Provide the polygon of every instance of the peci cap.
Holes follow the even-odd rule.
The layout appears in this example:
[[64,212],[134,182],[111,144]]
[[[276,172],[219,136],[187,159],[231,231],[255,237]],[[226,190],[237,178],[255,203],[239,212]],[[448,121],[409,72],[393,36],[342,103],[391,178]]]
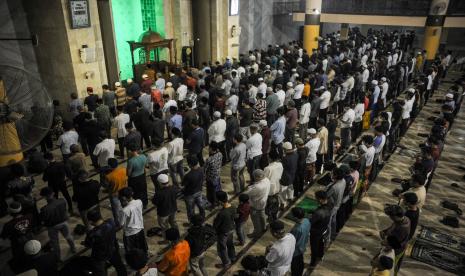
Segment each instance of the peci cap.
[[282,146],[284,150],[292,150],[292,144],[290,142],[286,142],[282,144],[284,145]]
[[167,184],[169,181],[168,175],[164,174],[160,174],[159,176],[158,174],[157,181],[162,184]]
[[25,243],[23,248],[25,253],[28,255],[35,255],[39,253],[41,249],[41,243],[37,240],[30,240]]
[[307,130],[307,133],[310,134],[316,134],[317,133],[316,129],[312,128],[311,128]]

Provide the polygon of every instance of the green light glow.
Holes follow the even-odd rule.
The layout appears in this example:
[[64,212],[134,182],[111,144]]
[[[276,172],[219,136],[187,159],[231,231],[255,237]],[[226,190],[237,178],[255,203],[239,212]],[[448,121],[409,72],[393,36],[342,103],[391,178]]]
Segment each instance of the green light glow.
[[[146,3],[148,0],[111,0],[112,8],[115,36],[119,66],[121,72],[120,79],[134,78],[131,63],[131,55],[129,45],[126,41],[137,41],[141,33],[145,32],[143,24],[142,4]],[[163,8],[163,0],[151,0],[150,6],[153,6],[153,10],[149,13],[155,16],[155,20],[149,24],[153,31],[160,33],[165,38],[165,32]],[[136,64],[139,58],[138,51],[135,51],[134,55]],[[146,11],[148,7],[147,6],[143,8]]]

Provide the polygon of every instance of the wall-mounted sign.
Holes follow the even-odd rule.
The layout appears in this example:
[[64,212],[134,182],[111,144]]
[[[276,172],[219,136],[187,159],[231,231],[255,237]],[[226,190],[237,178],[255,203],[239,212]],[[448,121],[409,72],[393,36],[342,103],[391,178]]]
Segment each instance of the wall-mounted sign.
[[82,28],[86,28],[91,26],[89,8],[88,0],[69,0],[70,6],[71,28],[73,29]]
[[239,14],[239,0],[230,0],[229,3],[229,14],[230,16],[234,16]]

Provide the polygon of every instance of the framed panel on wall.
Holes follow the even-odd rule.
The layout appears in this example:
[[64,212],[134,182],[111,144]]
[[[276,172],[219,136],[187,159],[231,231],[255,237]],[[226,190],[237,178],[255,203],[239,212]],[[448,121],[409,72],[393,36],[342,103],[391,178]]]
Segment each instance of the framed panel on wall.
[[89,5],[88,0],[69,0],[71,29],[75,29],[82,28],[86,28],[91,26],[90,18]]
[[230,0],[229,3],[229,14],[230,16],[234,16],[239,14],[239,0]]

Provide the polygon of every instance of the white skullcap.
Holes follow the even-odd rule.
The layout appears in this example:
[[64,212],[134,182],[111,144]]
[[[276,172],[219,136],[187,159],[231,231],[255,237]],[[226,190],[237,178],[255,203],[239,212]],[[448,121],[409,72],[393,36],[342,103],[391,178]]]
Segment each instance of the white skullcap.
[[221,117],[221,113],[219,111],[215,111],[213,114],[214,117],[216,118],[220,118]]
[[269,92],[273,92],[273,88],[271,87],[267,87],[266,91]]
[[293,87],[293,83],[292,82],[288,82],[287,85],[287,87]]
[[278,70],[277,72],[280,76],[281,75],[283,74],[282,70]]
[[291,68],[293,69],[290,71],[295,72],[297,71],[296,68]]
[[412,93],[415,93],[415,89],[413,88],[409,88],[408,91]]
[[259,126],[262,127],[267,126],[267,121],[265,120],[260,120],[259,122]]
[[225,115],[229,116],[232,115],[232,111],[228,109],[228,110],[225,111]]
[[307,133],[310,134],[316,134],[317,133],[316,130],[317,129],[311,128],[307,130]]
[[132,83],[133,81],[133,79],[132,78],[128,78],[127,81],[127,83]]
[[292,144],[290,142],[286,142],[282,144],[284,145],[282,146],[284,150],[292,150]]
[[121,87],[121,83],[119,82],[115,82],[115,87]]
[[280,60],[279,63],[283,64],[285,62],[282,60]]
[[253,176],[256,180],[260,180],[264,178],[265,176],[264,171],[260,169],[257,169],[253,171]]
[[317,89],[315,90],[324,90],[325,88],[325,86],[321,86]]
[[168,87],[172,87],[173,84],[171,82],[167,82],[166,85]]
[[146,79],[144,78],[148,78],[148,75],[147,74],[143,74],[142,77],[142,78]]
[[28,255],[35,255],[39,253],[41,249],[41,244],[39,241],[35,240],[29,240],[29,241],[25,243],[23,248],[25,253]]
[[381,81],[386,82],[387,81],[386,77],[382,77],[381,80]]
[[446,96],[446,98],[451,98],[451,99],[455,96],[453,94],[449,93],[447,93]]
[[265,80],[262,78],[258,78],[259,83],[260,82],[263,82]]
[[159,183],[164,184],[168,183],[169,181],[168,175],[164,174],[160,174],[159,176],[158,174],[157,180]]
[[227,56],[226,59],[229,60],[232,58],[229,56]]
[[270,65],[266,65],[265,68],[266,69],[270,69],[271,68]]
[[374,85],[378,85],[378,81],[376,80],[372,80],[372,84]]

